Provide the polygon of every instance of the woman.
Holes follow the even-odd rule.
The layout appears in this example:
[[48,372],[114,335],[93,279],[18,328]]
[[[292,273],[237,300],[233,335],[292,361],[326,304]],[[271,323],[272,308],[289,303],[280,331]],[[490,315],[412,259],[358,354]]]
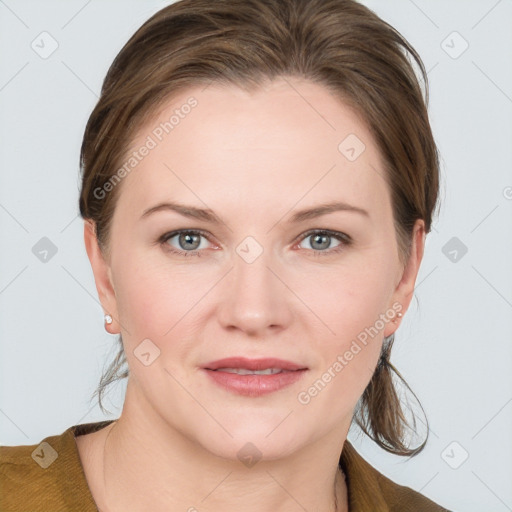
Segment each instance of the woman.
[[427,498],[386,478],[360,457],[345,437],[354,421],[384,449],[403,456],[416,454],[426,445],[406,446],[407,421],[393,386],[390,352],[395,332],[409,306],[436,204],[438,191],[438,158],[420,85],[406,54],[413,56],[427,82],[421,59],[398,33],[369,10],[352,0],[182,0],[159,11],[137,31],[113,62],[85,131],[81,154],[83,175],[80,202],[85,242],[109,334],[119,334],[120,352],[99,387],[100,400],[106,384],[128,375],[125,403],[119,420],[72,427],[33,446],[2,448],[2,510],[97,510],[280,511],[445,510]]

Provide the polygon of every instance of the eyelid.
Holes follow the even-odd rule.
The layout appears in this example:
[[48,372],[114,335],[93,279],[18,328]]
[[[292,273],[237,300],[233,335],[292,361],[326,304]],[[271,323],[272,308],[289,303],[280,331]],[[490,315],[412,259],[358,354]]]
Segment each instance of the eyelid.
[[328,229],[315,228],[308,230],[297,237],[296,241],[301,241],[309,236],[320,233],[325,234],[334,238],[340,239],[347,244],[353,241],[351,237],[345,233]]
[[[352,243],[352,238],[345,233],[328,229],[314,228],[300,234],[293,242],[296,243],[305,239],[309,236],[320,233],[339,239],[347,244]],[[194,229],[196,228],[188,229],[184,228],[164,233],[158,240],[161,243],[165,242],[177,235],[184,233],[188,233],[199,234],[203,236],[211,243],[213,243],[211,239],[211,234],[201,229]],[[194,251],[186,251],[190,253]]]
[[[307,249],[307,252],[316,257],[329,256],[335,255],[343,251],[354,242],[352,238],[345,233],[328,229],[314,228],[300,234],[293,243],[295,245],[301,242],[311,236],[317,234],[324,234],[339,241],[340,245],[324,250]],[[165,233],[157,239],[157,243],[162,246],[165,246],[165,250],[175,255],[183,257],[194,256],[200,257],[205,249],[196,249],[189,251],[179,249],[172,247],[167,241],[181,234],[186,233],[199,235],[205,238],[212,244],[211,234],[201,229],[190,228],[190,229],[183,228]]]
[[[201,229],[191,228],[192,229],[184,228],[170,231],[165,233],[158,238],[157,242],[164,243],[178,235],[185,233],[197,234],[202,236],[207,239],[211,243],[215,243],[210,239],[213,238],[211,234]],[[195,252],[193,251],[184,251],[187,252]]]

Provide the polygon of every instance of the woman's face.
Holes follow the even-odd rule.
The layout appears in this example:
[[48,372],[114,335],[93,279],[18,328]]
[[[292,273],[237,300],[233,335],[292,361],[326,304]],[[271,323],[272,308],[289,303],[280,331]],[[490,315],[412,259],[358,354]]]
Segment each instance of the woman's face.
[[[159,115],[140,130],[127,158],[136,158],[120,173],[119,196],[111,226],[109,261],[99,258],[90,229],[86,228],[86,239],[103,308],[114,317],[113,329],[121,332],[131,373],[126,408],[169,428],[214,454],[231,458],[249,441],[268,459],[283,456],[329,436],[340,441],[348,429],[356,403],[366,387],[377,363],[383,339],[399,326],[391,321],[397,311],[405,312],[410,301],[423,248],[423,232],[419,230],[406,270],[400,265],[389,191],[385,182],[383,164],[371,135],[359,117],[321,86],[297,79],[280,79],[251,94],[233,86],[213,85],[191,89],[174,98]],[[275,358],[293,363],[298,370],[261,376],[233,374],[211,368],[251,366],[247,361],[211,363],[229,357],[250,359]],[[262,368],[283,368],[283,362],[263,362]],[[339,205],[316,211],[321,205]],[[181,215],[171,204],[185,209]]]

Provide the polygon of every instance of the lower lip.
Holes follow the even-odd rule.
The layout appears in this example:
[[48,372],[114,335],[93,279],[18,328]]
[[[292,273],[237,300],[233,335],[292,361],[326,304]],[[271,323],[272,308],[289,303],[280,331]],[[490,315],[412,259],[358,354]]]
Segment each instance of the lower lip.
[[241,395],[255,397],[260,396],[274,392],[284,388],[300,380],[307,370],[305,369],[301,370],[291,371],[268,375],[242,375],[220,371],[203,369],[215,383],[224,388]]

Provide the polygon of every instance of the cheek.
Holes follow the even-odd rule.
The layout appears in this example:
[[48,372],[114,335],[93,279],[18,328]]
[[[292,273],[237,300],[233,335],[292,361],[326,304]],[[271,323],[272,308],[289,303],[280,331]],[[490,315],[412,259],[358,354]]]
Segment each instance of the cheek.
[[310,303],[312,308],[329,329],[324,329],[325,333],[331,332],[334,345],[338,342],[344,343],[355,338],[366,329],[375,327],[380,331],[384,331],[381,316],[390,306],[389,301],[394,289],[391,275],[386,264],[380,264],[374,259],[373,261],[349,262],[343,268],[333,269],[327,273],[317,275],[303,286],[300,293],[306,298],[304,302]]
[[118,307],[120,319],[131,337],[149,337],[159,338],[172,328],[185,313],[184,306],[190,302],[187,296],[187,288],[180,277],[170,273],[166,273],[153,267],[139,265],[127,270],[119,281]]
[[116,291],[119,317],[123,328],[123,341],[130,347],[134,347],[142,340],[148,338],[163,351],[169,352],[175,344],[169,342],[175,339],[180,339],[179,349],[186,352],[189,339],[199,339],[201,326],[197,318],[208,301],[204,299],[215,280],[210,271],[195,266],[171,264],[160,257],[153,260],[147,253],[139,256],[135,254],[126,258],[117,266],[116,281]]
[[330,292],[327,297],[319,294],[312,309],[320,312],[321,321],[329,328],[323,327],[324,335],[320,337],[321,343],[317,348],[322,355],[315,377],[320,379],[319,388],[325,383],[334,395],[350,397],[349,403],[356,401],[370,380],[379,358],[385,326],[393,319],[394,311],[388,302],[393,290],[391,279],[382,279],[386,269],[374,267],[370,269],[362,269],[348,273],[336,279],[330,279],[328,283]]

